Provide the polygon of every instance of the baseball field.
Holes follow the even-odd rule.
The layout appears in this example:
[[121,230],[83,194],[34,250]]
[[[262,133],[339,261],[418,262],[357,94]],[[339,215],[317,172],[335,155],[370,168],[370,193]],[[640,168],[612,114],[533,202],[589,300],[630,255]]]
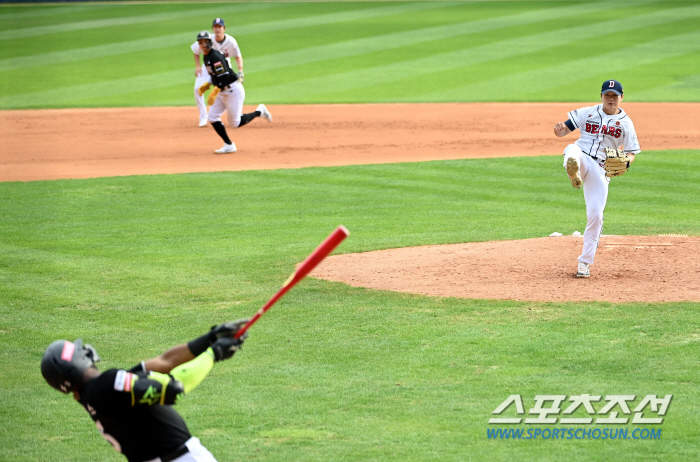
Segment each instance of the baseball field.
[[[46,385],[38,365],[52,340],[81,338],[101,353],[100,369],[126,368],[198,336],[219,322],[249,317],[273,295],[299,264],[338,224],[351,232],[321,269],[294,288],[253,327],[241,353],[214,368],[202,384],[176,406],[192,432],[221,461],[697,460],[700,456],[700,143],[700,1],[564,2],[551,1],[391,2],[99,3],[0,5],[0,442],[1,461],[120,461],[81,406]],[[561,166],[561,150],[577,136],[555,139],[551,129],[570,110],[598,103],[600,83],[612,77],[625,85],[624,107],[636,125],[642,151],[628,173],[613,180],[605,213],[605,239],[589,280],[574,279],[576,260],[552,244],[546,261],[540,250],[513,259],[498,250],[503,243],[567,242],[575,237],[547,238],[553,232],[583,232],[586,219],[583,193],[572,188]],[[246,111],[264,102],[276,118],[229,131],[240,152],[222,157],[211,154],[221,143],[211,127],[199,128],[193,100],[194,66],[189,45],[220,16],[241,47],[245,65]],[[523,288],[542,287],[554,297],[505,296],[500,282]],[[450,261],[437,272],[428,249],[449,246]],[[377,252],[384,269],[362,260]],[[578,398],[599,397],[566,412]],[[437,281],[455,290],[431,293]],[[519,423],[489,423],[492,418],[519,419]],[[581,297],[603,287],[607,295]],[[490,273],[497,259],[508,267]]]

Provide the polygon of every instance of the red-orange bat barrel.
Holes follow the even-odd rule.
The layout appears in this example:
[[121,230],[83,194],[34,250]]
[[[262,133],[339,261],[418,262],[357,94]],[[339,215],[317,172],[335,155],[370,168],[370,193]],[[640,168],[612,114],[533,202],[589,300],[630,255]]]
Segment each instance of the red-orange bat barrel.
[[345,227],[341,225],[317,247],[285,282],[282,287],[234,336],[236,338],[240,337],[244,333],[275,303],[289,290],[302,279],[328,255],[349,235],[349,231]]

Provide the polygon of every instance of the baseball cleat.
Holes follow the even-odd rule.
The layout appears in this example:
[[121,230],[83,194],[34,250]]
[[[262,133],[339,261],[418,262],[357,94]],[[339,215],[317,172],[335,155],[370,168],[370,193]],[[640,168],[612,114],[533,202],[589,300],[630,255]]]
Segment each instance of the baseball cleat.
[[221,154],[229,153],[233,153],[237,151],[237,149],[234,143],[230,144],[224,144],[224,146],[223,147],[219,149],[214,151],[214,153]]
[[573,187],[577,189],[581,187],[582,183],[578,161],[574,157],[570,157],[567,161],[566,171],[571,181]]
[[199,119],[199,127],[205,127],[207,124],[207,117],[204,117]]
[[590,277],[590,274],[589,263],[579,262],[578,265],[578,270],[576,276],[578,278],[586,278]]
[[264,104],[261,104],[255,109],[261,113],[260,117],[265,119],[269,122],[272,122],[272,117],[270,113]]

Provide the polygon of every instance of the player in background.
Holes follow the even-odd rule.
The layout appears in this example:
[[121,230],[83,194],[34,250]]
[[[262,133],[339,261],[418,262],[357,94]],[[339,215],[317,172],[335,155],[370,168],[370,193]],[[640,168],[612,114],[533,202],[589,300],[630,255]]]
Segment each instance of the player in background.
[[617,149],[622,148],[629,159],[628,168],[640,151],[640,147],[633,123],[627,114],[619,106],[623,99],[623,88],[620,82],[613,80],[608,80],[603,83],[601,90],[601,104],[568,112],[568,121],[557,123],[554,127],[554,134],[558,137],[563,137],[575,130],[580,129],[580,138],[565,148],[563,165],[574,188],[580,188],[582,184],[586,206],[587,222],[583,238],[583,252],[578,258],[578,268],[576,276],[585,278],[590,276],[590,267],[593,263],[603,225],[603,213],[606,205],[610,180],[605,171],[606,148]]
[[214,37],[213,48],[222,53],[228,60],[232,68],[231,57],[235,60],[237,66],[239,79],[242,84],[244,80],[243,65],[243,59],[240,50],[236,41],[233,37],[225,33],[225,21],[220,18],[216,18],[212,24],[212,29],[214,33]]
[[224,141],[224,146],[214,152],[219,154],[236,152],[236,146],[229,138],[225,128],[221,121],[221,116],[224,112],[228,112],[229,127],[236,128],[245,125],[257,117],[261,117],[272,123],[272,117],[264,104],[260,104],[254,112],[246,114],[242,113],[245,91],[238,75],[231,68],[229,62],[221,52],[213,48],[211,36],[208,31],[203,31],[198,34],[197,39],[199,46],[203,53],[204,64],[215,87],[209,97],[215,96],[215,100],[209,111],[208,120],[217,133]]
[[201,51],[198,42],[196,41],[190,46],[193,53],[195,65],[195,74],[194,95],[196,104],[199,111],[199,127],[204,127],[207,123],[207,108],[203,93],[200,90],[203,86],[207,84],[211,85],[211,79],[203,63],[200,64],[200,59]]
[[187,343],[173,347],[158,357],[144,361],[128,370],[112,368],[101,373],[94,364],[101,360],[92,346],[86,345],[79,339],[74,342],[58,339],[47,348],[41,362],[41,374],[51,386],[66,394],[70,393],[89,413],[103,437],[119,452],[125,455],[129,462],[155,461],[168,462],[216,462],[215,458],[189,431],[183,419],[172,407],[184,394],[188,394],[206,377],[215,362],[230,358],[239,350],[247,335],[247,331],[238,339],[233,337],[248,320],[240,320],[217,325],[205,334]]

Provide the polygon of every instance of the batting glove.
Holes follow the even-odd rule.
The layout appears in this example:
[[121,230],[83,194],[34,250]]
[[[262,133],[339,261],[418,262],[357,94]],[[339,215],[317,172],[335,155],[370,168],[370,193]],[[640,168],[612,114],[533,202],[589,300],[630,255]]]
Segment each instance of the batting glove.
[[219,361],[231,358],[235,353],[237,351],[241,348],[244,341],[247,337],[248,333],[246,332],[239,338],[235,338],[226,336],[219,339],[210,346],[214,354],[214,360],[218,362]]
[[224,337],[233,337],[250,319],[242,319],[240,320],[223,323],[217,326],[212,326],[209,335],[210,343],[214,343],[218,339]]

